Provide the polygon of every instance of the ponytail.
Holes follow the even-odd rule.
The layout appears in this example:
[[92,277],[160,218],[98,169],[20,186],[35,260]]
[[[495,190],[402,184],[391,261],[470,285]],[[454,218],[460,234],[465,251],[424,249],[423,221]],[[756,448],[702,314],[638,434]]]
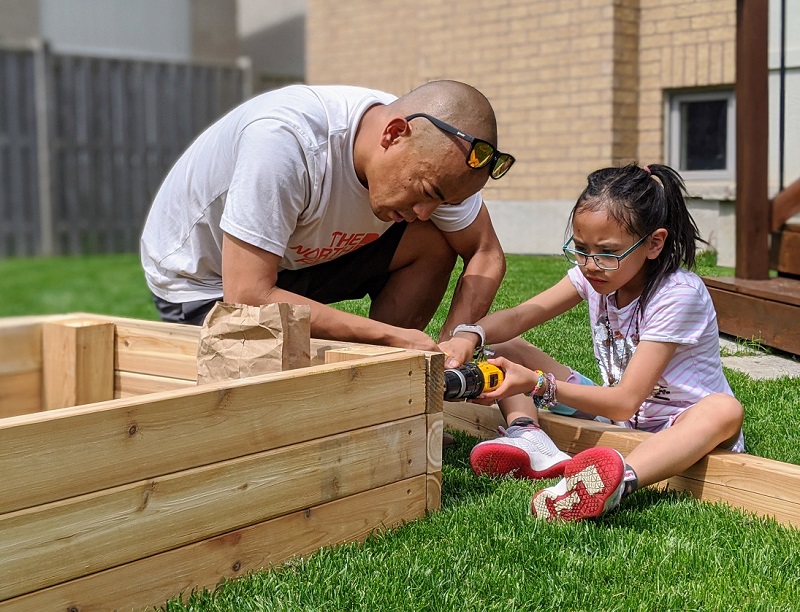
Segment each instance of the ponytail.
[[634,163],[620,168],[604,168],[589,175],[587,185],[570,214],[570,223],[577,212],[604,209],[633,236],[646,236],[661,228],[667,229],[667,236],[661,252],[657,258],[648,262],[647,280],[640,301],[642,311],[649,296],[662,279],[681,267],[693,269],[696,263],[696,242],[707,243],[700,236],[698,229],[686,206],[687,193],[683,180],[677,172],[669,166],[658,164],[640,167]]

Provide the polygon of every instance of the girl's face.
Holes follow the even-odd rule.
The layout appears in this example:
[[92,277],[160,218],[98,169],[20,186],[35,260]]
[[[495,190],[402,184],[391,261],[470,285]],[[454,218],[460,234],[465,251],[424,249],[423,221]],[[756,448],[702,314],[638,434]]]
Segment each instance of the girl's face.
[[[597,266],[593,258],[587,258],[586,265],[580,267],[581,272],[594,289],[600,294],[609,295],[618,290],[617,302],[620,307],[625,305],[640,295],[644,288],[646,279],[645,265],[648,259],[656,257],[661,249],[659,245],[654,254],[652,236],[645,239],[619,262],[619,268],[614,270],[605,270]],[[572,224],[574,235],[572,248],[587,254],[594,255],[603,254],[622,255],[637,243],[642,237],[633,235],[603,210],[592,211],[582,210],[574,215]],[[663,244],[663,239],[658,242]]]

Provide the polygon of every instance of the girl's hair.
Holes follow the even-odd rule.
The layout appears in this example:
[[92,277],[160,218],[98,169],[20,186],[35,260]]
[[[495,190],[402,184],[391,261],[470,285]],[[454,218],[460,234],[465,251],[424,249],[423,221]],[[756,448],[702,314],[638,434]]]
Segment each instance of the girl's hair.
[[697,241],[707,244],[700,236],[698,229],[686,206],[686,190],[683,180],[677,172],[668,166],[656,164],[643,167],[633,164],[622,167],[614,167],[597,170],[588,176],[588,183],[570,214],[568,227],[572,226],[574,216],[579,212],[604,210],[632,235],[640,238],[649,235],[657,229],[665,228],[668,232],[663,249],[656,260],[647,260],[647,279],[640,300],[642,311],[650,294],[662,279],[682,266],[690,269],[694,268]]

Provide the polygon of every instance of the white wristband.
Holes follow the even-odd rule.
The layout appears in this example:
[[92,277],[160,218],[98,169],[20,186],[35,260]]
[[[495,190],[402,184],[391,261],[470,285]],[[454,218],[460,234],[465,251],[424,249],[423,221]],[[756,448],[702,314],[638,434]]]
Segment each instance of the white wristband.
[[480,325],[470,325],[460,324],[455,327],[452,333],[451,337],[460,332],[470,332],[478,335],[480,339],[480,343],[477,348],[482,348],[485,344],[485,333],[483,329]]

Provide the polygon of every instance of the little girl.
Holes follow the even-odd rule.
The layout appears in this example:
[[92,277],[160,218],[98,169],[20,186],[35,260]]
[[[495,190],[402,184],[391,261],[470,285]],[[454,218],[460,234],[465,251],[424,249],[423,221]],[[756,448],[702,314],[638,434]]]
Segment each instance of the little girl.
[[[539,491],[530,502],[534,516],[545,519],[578,520],[600,516],[637,489],[678,474],[718,447],[743,453],[743,408],[732,393],[722,371],[715,309],[702,281],[693,271],[698,230],[686,207],[684,182],[672,168],[660,165],[600,169],[589,176],[587,185],[570,214],[571,234],[562,251],[574,266],[560,282],[516,307],[492,313],[473,326],[461,326],[443,346],[449,357],[448,368],[471,358],[482,332],[496,357],[488,361],[506,370],[501,387],[478,398],[480,403],[498,402],[508,425],[501,438],[480,443],[472,451],[470,459],[474,472],[528,478],[564,477],[554,486]],[[577,306],[582,300],[587,300],[596,358],[604,384],[600,386],[518,337],[522,333]],[[654,433],[624,458],[614,449],[596,446],[571,457],[560,451],[538,425],[539,406],[563,414],[614,422],[620,426]]]

